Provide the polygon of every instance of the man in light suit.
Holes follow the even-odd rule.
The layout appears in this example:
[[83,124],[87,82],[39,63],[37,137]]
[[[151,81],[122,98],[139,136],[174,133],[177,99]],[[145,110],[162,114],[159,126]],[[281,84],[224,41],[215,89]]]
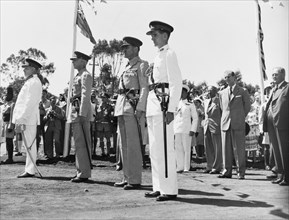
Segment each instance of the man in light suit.
[[250,110],[250,99],[248,91],[236,84],[237,80],[236,75],[233,71],[229,70],[225,72],[225,80],[227,81],[228,87],[220,92],[220,107],[222,111],[221,122],[221,130],[223,161],[224,169],[218,177],[221,178],[232,178],[232,171],[233,155],[235,158],[237,169],[238,179],[244,179],[245,177],[246,164],[245,145],[245,118]]
[[90,133],[91,107],[91,103],[92,77],[90,73],[86,70],[86,66],[88,61],[91,57],[85,54],[78,51],[74,51],[75,56],[71,58],[74,68],[79,71],[75,77],[74,77],[72,93],[72,104],[69,110],[68,120],[71,124],[72,128],[75,145],[75,156],[77,172],[75,177],[70,181],[77,183],[82,182],[86,182],[91,176],[91,171],[92,167],[91,160],[91,137]]
[[[177,110],[178,104],[181,96],[182,82],[181,70],[179,69],[177,57],[174,51],[169,47],[168,42],[171,32],[173,32],[173,27],[165,23],[158,21],[152,21],[149,25],[150,29],[147,33],[147,35],[151,35],[151,38],[158,50],[157,55],[154,60],[153,71],[148,71],[149,79],[149,92],[147,102],[147,112],[146,112],[148,128],[152,172],[153,192],[149,192],[145,193],[145,197],[156,197],[157,201],[173,200],[177,197],[178,189],[176,167],[176,157],[174,147],[174,135],[173,126],[174,114]],[[164,143],[164,137],[167,141],[167,177],[165,170]],[[165,117],[164,119],[160,100],[167,98],[166,94],[168,94],[169,100],[167,105],[167,101],[163,106],[165,110]],[[165,124],[167,133],[165,137],[163,129]]]
[[220,131],[221,112],[219,100],[217,93],[218,92],[217,88],[213,86],[209,86],[208,90],[209,92],[210,98],[204,101],[204,107],[205,117],[204,128],[206,156],[207,162],[206,172],[212,174],[219,174],[223,167],[222,154],[221,129]]
[[285,69],[281,67],[277,67],[273,69],[272,77],[275,84],[273,91],[270,96],[265,109],[263,128],[264,131],[268,131],[270,141],[271,141],[273,148],[274,155],[278,173],[278,178],[271,183],[282,185],[289,185],[289,84],[285,80]]
[[187,100],[189,89],[188,85],[183,85],[182,92],[177,111],[175,115],[174,124],[175,144],[177,164],[177,173],[187,172],[190,170],[191,160],[191,146],[192,136],[195,136],[196,131],[197,132],[199,120],[198,114],[194,103],[191,103]]
[[15,125],[15,129],[22,132],[22,130],[26,139],[27,147],[31,154],[31,159],[27,152],[25,171],[26,172],[16,177],[21,178],[33,177],[35,174],[35,164],[37,156],[36,139],[36,135],[37,127],[40,123],[39,104],[41,99],[42,89],[42,85],[38,75],[39,73],[39,69],[43,66],[35,60],[30,59],[26,59],[25,63],[22,67],[24,68],[24,73],[26,80],[18,95],[16,103],[14,108],[12,121]]
[[121,46],[125,56],[129,61],[120,79],[119,88],[119,94],[116,102],[114,115],[118,117],[118,126],[120,137],[120,142],[121,156],[124,176],[123,181],[113,184],[117,187],[123,187],[124,190],[131,190],[140,188],[141,184],[142,170],[142,155],[141,151],[142,145],[142,139],[141,124],[145,122],[145,115],[148,90],[148,79],[145,73],[149,65],[147,61],[140,59],[139,55],[140,47],[142,46],[142,42],[138,39],[133,37],[123,37],[123,45]]

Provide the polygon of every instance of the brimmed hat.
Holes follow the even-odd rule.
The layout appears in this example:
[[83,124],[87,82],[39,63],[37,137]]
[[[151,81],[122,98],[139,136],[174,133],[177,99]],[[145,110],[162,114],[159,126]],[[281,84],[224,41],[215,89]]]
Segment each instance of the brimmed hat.
[[159,21],[151,21],[149,25],[150,31],[149,31],[145,34],[150,35],[156,31],[163,31],[169,33],[173,32],[174,28],[170,25],[166,23]]
[[35,69],[39,69],[43,66],[41,64],[34,60],[29,58],[25,59],[25,60],[22,66],[24,68],[30,66],[30,67],[34,67]]
[[124,37],[123,40],[123,45],[122,43],[121,48],[123,48],[127,46],[131,46],[138,47],[142,46],[143,42],[138,39],[133,37]]
[[89,56],[81,52],[77,51],[76,52],[75,50],[74,55],[71,59],[70,57],[70,60],[81,59],[86,60],[87,61],[91,59],[91,56]]

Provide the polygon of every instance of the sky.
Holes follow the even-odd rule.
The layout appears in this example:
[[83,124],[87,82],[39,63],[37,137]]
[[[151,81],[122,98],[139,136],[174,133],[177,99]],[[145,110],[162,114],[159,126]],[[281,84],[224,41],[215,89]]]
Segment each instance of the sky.
[[[156,1],[141,0],[137,1],[107,0],[107,3],[96,2],[97,16],[89,7],[83,6],[84,12],[95,39],[120,40],[125,36],[132,36],[140,39],[143,43],[140,52],[140,57],[152,64],[156,51],[150,36],[145,35],[149,28],[149,22],[153,20],[159,20],[174,26],[174,31],[171,35],[169,42],[170,47],[176,52],[183,79],[187,79],[197,84],[205,81],[210,85],[216,85],[217,81],[221,79],[225,70],[241,70],[244,82],[255,85],[260,83],[260,69],[257,42],[257,8],[255,0],[226,0],[220,1],[216,0]],[[53,62],[56,68],[55,73],[49,78],[50,84],[48,91],[56,95],[63,92],[70,78],[71,66],[70,58],[73,52],[73,25],[75,0],[0,0],[1,19],[0,28],[0,43],[1,48],[0,59],[2,65],[11,54],[17,54],[19,50],[26,50],[31,47],[39,49],[47,55],[49,62]],[[289,41],[288,33],[289,21],[288,17],[289,5],[288,0],[280,1],[276,0],[265,3],[261,0],[259,2],[262,12],[262,25],[264,36],[263,44],[267,69],[267,74],[270,81],[272,68],[278,66],[285,67],[288,80]],[[91,54],[93,46],[88,39],[83,36],[77,27],[76,50]],[[91,64],[87,68],[91,70]]]

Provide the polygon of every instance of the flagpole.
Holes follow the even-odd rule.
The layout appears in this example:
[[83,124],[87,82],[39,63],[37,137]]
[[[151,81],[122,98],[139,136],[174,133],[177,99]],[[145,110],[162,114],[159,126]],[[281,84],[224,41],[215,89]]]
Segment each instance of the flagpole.
[[[73,38],[72,55],[72,57],[76,48],[76,42],[77,34],[76,30],[77,30],[76,24],[78,8],[79,0],[75,0],[74,21],[73,19]],[[64,144],[63,157],[67,157],[69,153],[70,149],[69,148],[70,126],[70,122],[69,124],[66,120],[65,129]],[[72,63],[71,64],[71,71],[70,76],[69,87],[67,97],[66,115],[66,119],[67,119],[69,115],[70,101],[72,89],[73,80],[74,76],[74,67]]]
[[261,91],[261,102],[263,103],[265,102],[264,89],[264,81],[263,70],[263,66],[261,54],[262,53],[261,48],[261,38],[260,33],[261,11],[260,4],[259,6],[258,0],[255,0],[257,7],[257,28],[258,32],[257,37],[258,53],[259,61],[260,79]]

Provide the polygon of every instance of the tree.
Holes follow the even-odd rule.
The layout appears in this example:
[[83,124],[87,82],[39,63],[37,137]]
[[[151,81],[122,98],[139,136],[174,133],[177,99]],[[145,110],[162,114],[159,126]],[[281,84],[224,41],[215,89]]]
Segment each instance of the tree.
[[121,46],[123,42],[119,40],[114,39],[107,42],[107,40],[98,40],[93,49],[93,55],[95,58],[97,62],[101,72],[100,77],[96,77],[97,83],[96,82],[97,85],[104,84],[99,81],[106,79],[106,83],[109,81],[111,84],[111,91],[116,92],[118,84],[117,77],[118,74],[120,70],[124,56],[121,52]]
[[6,63],[2,63],[0,69],[1,79],[4,83],[12,86],[14,90],[14,97],[17,98],[17,96],[21,88],[25,81],[23,75],[21,68],[21,66],[23,62],[26,58],[31,58],[36,60],[43,65],[43,66],[40,71],[42,75],[45,79],[44,80],[45,82],[49,84],[48,80],[45,78],[49,76],[49,75],[53,74],[55,70],[54,63],[47,63],[47,57],[44,52],[41,51],[35,48],[29,48],[29,49],[25,51],[20,49],[17,55],[12,54],[6,59]]
[[95,57],[98,63],[100,69],[102,68],[104,64],[107,64],[111,66],[111,71],[112,75],[117,75],[120,69],[122,61],[124,57],[121,52],[121,46],[123,42],[115,39],[112,39],[108,44],[107,40],[98,40],[93,49],[93,54]]

